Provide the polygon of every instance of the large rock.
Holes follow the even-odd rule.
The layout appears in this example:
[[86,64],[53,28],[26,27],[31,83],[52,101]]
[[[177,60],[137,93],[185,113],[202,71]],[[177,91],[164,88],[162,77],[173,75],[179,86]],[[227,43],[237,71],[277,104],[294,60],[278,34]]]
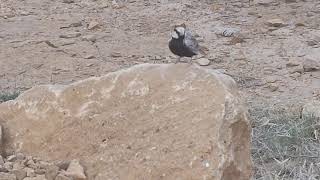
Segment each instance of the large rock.
[[16,100],[0,104],[0,123],[4,126],[5,142],[5,150],[9,152],[13,150],[39,156],[45,159],[75,159],[80,158],[86,168],[87,178],[95,180],[116,179],[178,179],[249,180],[251,175],[250,140],[251,129],[247,116],[247,112],[238,93],[234,80],[226,75],[194,65],[185,64],[169,65],[152,65],[146,64],[136,66],[100,77],[91,78],[66,86],[51,85],[35,87],[19,96]]

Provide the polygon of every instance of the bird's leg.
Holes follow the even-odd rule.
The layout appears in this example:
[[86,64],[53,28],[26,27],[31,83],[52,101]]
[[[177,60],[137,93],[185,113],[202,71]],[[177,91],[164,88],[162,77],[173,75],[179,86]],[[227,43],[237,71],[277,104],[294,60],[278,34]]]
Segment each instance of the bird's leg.
[[175,62],[176,65],[179,61],[180,62],[181,57],[179,56]]

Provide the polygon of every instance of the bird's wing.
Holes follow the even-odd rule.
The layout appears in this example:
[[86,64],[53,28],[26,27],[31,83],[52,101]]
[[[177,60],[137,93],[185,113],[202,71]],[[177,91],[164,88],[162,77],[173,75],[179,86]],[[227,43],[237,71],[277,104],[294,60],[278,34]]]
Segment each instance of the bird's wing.
[[184,45],[191,51],[196,54],[200,53],[199,52],[199,45],[196,39],[192,36],[191,32],[187,31],[186,30],[184,41]]

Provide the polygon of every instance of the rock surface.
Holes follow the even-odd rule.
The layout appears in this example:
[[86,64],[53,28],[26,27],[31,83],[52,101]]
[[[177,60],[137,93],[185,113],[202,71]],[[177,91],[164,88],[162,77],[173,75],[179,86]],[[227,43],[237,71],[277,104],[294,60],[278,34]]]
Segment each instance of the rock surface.
[[4,127],[6,152],[16,150],[51,159],[73,159],[80,158],[84,164],[88,178],[97,180],[114,179],[155,179],[159,178],[170,179],[217,179],[228,180],[233,179],[246,180],[251,178],[250,138],[251,128],[247,116],[247,112],[238,93],[234,80],[226,75],[194,65],[185,64],[169,65],[159,65],[143,64],[102,76],[91,78],[65,86],[51,85],[35,87],[19,96],[16,100],[0,104],[0,122]]

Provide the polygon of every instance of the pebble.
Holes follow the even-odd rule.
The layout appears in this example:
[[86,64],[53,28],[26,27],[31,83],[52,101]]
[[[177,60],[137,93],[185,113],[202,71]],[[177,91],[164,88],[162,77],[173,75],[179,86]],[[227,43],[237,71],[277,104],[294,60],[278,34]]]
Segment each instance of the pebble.
[[275,76],[269,76],[266,78],[266,82],[269,83],[273,83],[280,80],[279,79],[279,78]]
[[287,68],[288,67],[292,67],[299,66],[301,63],[299,61],[290,59],[289,62],[286,63]]
[[24,160],[25,159],[25,155],[22,153],[17,153],[16,156],[17,160]]
[[36,168],[38,169],[34,169],[36,170],[34,171],[37,175],[41,175],[45,174],[45,170],[44,169]]
[[271,19],[267,21],[267,25],[273,27],[282,27],[286,25],[284,21],[281,19]]
[[16,155],[11,155],[6,158],[9,162],[13,162],[13,161],[17,160],[17,159]]
[[303,69],[305,72],[309,72],[316,71],[320,70],[320,64],[315,60],[310,58],[306,58],[303,62]]
[[48,166],[46,170],[45,177],[47,180],[55,180],[56,176],[57,176],[59,171],[59,167],[55,165],[51,165],[49,166]]
[[56,176],[55,180],[72,180],[72,179],[64,175],[60,174]]
[[34,169],[26,167],[26,168],[23,169],[26,171],[27,175],[27,177],[35,177],[36,175],[35,171],[34,170]]
[[201,58],[196,60],[197,64],[199,64],[201,66],[208,66],[209,65],[211,61],[205,58]]
[[292,74],[296,73],[300,73],[300,74],[304,72],[304,67],[303,69],[302,65],[298,65],[300,66],[296,66],[289,70],[289,73]]
[[83,58],[86,59],[91,59],[95,58],[95,56],[90,54],[88,55],[87,55]]
[[272,0],[254,0],[254,2],[257,6],[258,5],[266,7],[271,6],[274,1]]
[[69,161],[63,160],[65,161],[60,161],[55,164],[55,165],[59,167],[59,169],[66,170],[67,170],[68,167],[70,163],[70,161]]
[[23,180],[26,176],[27,178],[27,172],[25,170],[21,169],[16,169],[18,170],[14,170],[10,173],[13,173],[16,177],[17,180]]
[[99,26],[99,22],[95,21],[91,21],[88,26],[88,30],[92,30],[98,27]]
[[13,166],[13,163],[11,162],[5,162],[4,164],[4,168],[6,168],[8,170],[12,170]]
[[48,40],[47,40],[45,41],[44,41],[47,45],[53,48],[58,48],[58,47]]
[[112,54],[111,52],[111,57],[118,58],[118,57],[122,57],[121,53],[117,52],[113,52]]
[[72,23],[67,26],[66,27],[66,28],[75,27],[81,27],[82,26],[82,22],[80,21],[78,22],[76,22]]
[[79,161],[77,160],[72,160],[70,163],[68,168],[66,172],[65,172],[67,176],[77,180],[85,180],[87,179],[85,173],[84,175],[84,170]]
[[22,180],[46,180],[45,176],[43,175],[39,175],[35,177],[27,177]]
[[61,2],[69,4],[74,3],[74,0],[64,0]]
[[0,165],[0,172],[9,172],[8,169],[7,170],[4,166]]
[[95,42],[97,39],[95,35],[86,35],[82,37],[82,40],[86,41]]
[[285,0],[286,3],[296,3],[298,1],[296,0]]
[[81,36],[81,33],[77,32],[73,33],[71,33],[60,35],[59,36],[60,38],[64,38],[68,39],[71,38],[75,38]]
[[274,92],[278,90],[280,88],[278,86],[274,84],[270,84],[268,87],[268,89],[272,92]]
[[76,43],[75,40],[71,39],[66,39],[60,42],[61,46],[65,46],[75,44]]

